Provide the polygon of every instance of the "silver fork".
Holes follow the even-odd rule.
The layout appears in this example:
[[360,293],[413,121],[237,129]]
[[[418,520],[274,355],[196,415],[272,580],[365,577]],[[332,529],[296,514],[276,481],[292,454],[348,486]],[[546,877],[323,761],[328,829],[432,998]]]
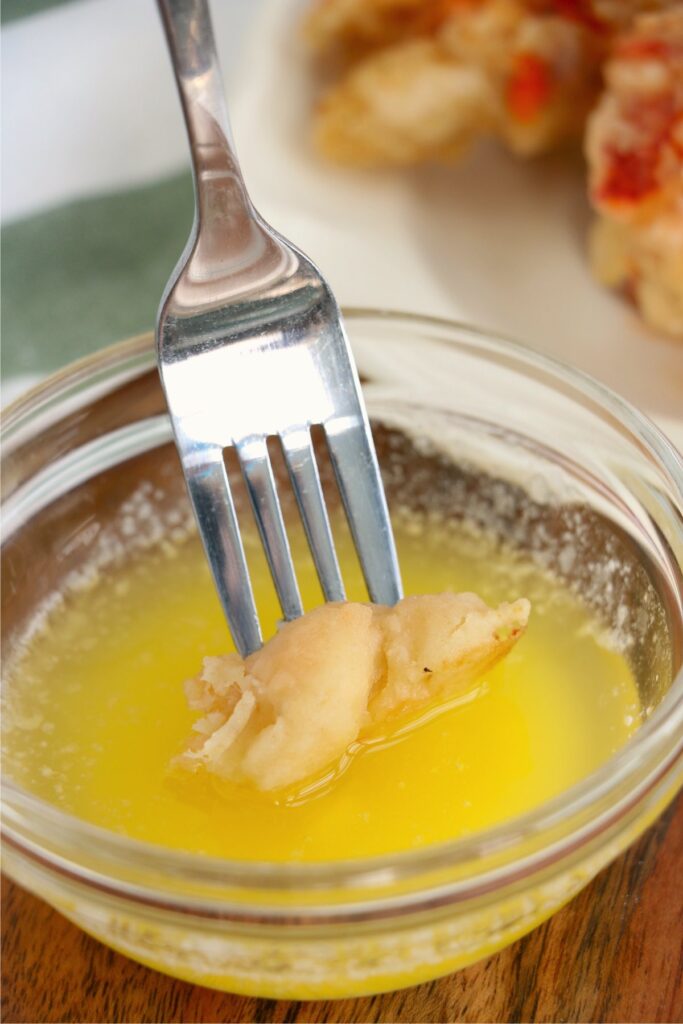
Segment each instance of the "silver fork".
[[278,436],[326,601],[344,599],[345,594],[311,438],[311,426],[322,426],[370,597],[374,602],[392,604],[401,597],[401,584],[393,537],[374,447],[355,368],[335,298],[313,262],[265,223],[250,201],[232,144],[207,0],[158,0],[189,136],[195,189],[195,220],[190,239],[162,298],[157,327],[158,362],[182,465],[202,540],[235,644],[243,656],[261,646],[262,637],[224,459],[224,449],[234,446],[285,619],[302,615],[302,605],[266,440]]

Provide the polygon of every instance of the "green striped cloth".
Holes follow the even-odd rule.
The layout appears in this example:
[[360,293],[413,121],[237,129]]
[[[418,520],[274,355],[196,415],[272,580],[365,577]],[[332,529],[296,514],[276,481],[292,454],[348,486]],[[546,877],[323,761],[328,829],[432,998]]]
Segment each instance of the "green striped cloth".
[[34,14],[56,6],[61,3],[68,2],[68,0],[4,0],[0,6],[0,24],[5,25],[14,20]]
[[[110,343],[152,328],[161,292],[183,248],[192,220],[192,188],[180,112],[154,3],[129,0],[4,0],[2,7],[3,80],[2,321],[2,379],[5,399],[47,372]],[[248,1],[232,1],[213,12],[218,33],[236,46],[245,29]]]
[[2,280],[3,376],[34,375],[54,369],[101,346],[152,328],[161,291],[184,245],[192,216],[192,187],[189,175],[184,173],[162,182],[94,198],[74,201],[2,227]]

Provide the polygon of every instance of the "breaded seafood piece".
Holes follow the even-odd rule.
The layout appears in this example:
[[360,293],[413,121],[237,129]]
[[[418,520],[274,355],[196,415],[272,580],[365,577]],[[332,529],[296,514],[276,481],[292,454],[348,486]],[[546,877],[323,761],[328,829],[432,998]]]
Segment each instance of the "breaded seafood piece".
[[460,64],[481,69],[496,97],[495,133],[517,154],[527,156],[544,152],[567,139],[578,137],[600,86],[599,67],[605,43],[580,22],[550,10],[537,13],[521,0],[486,0],[471,7],[455,10],[438,33],[442,43]]
[[475,135],[495,123],[496,99],[486,75],[481,69],[458,62],[435,40],[420,39],[398,44],[376,52],[358,63],[318,104],[314,121],[314,141],[321,153],[331,160],[360,166],[413,164],[424,160],[449,159],[459,154]]
[[456,6],[468,0],[319,0],[306,15],[303,28],[306,40],[313,49],[323,52],[333,49],[343,49],[351,52],[395,43],[400,40],[411,39],[433,33]]
[[430,34],[392,44],[360,58],[324,96],[314,115],[314,137],[319,150],[331,160],[357,165],[404,164],[454,157],[477,135],[499,135],[513,151],[526,155],[539,153],[580,132],[599,85],[598,70],[603,44],[579,22],[551,14],[530,12],[521,0],[482,0],[472,3],[453,3]]
[[[308,11],[303,24],[304,35],[311,48],[322,53],[332,50],[345,50],[352,54],[404,40],[436,34],[451,17],[464,16],[483,12],[492,5],[490,0],[317,0]],[[638,14],[675,7],[681,0],[523,0],[517,5],[531,15],[552,15],[574,23],[603,36],[627,27]]]
[[386,662],[381,683],[373,690],[369,710],[374,721],[379,721],[399,711],[428,704],[463,692],[475,678],[499,661],[515,644],[526,628],[530,610],[529,602],[524,599],[492,609],[476,594],[444,592],[436,595],[418,595],[405,598],[393,608],[379,614],[383,652]]
[[592,266],[598,279],[609,286],[622,287],[633,299],[648,323],[671,334],[683,337],[683,6],[662,13],[641,15],[631,29],[618,38],[605,69],[606,89],[588,124],[586,150],[590,172],[590,198],[599,216],[592,233],[590,248]]
[[530,607],[524,599],[492,609],[474,594],[446,594],[408,597],[392,608],[354,603],[326,604],[287,624],[261,649],[243,661],[237,654],[205,659],[201,675],[185,684],[189,706],[204,715],[196,724],[187,750],[175,761],[185,769],[203,768],[224,779],[254,784],[265,792],[291,786],[334,765],[349,747],[370,726],[408,708],[431,703],[466,690],[475,677],[505,655],[526,629]]

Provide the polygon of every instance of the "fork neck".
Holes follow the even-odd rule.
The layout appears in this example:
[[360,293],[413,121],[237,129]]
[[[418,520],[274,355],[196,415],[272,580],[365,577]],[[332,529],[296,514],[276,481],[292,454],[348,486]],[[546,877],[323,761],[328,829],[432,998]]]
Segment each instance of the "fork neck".
[[189,138],[197,201],[197,215],[207,228],[218,221],[234,230],[245,217],[251,222],[255,214],[244,183],[232,141],[222,79],[207,0],[157,0],[165,30]]

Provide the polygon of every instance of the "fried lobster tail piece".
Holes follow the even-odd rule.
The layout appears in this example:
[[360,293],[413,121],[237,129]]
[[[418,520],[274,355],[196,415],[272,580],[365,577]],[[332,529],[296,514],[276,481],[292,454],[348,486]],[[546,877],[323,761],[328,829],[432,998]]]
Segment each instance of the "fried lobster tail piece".
[[499,135],[517,154],[537,154],[579,134],[599,86],[599,67],[607,36],[584,11],[578,17],[575,2],[537,3],[520,0],[383,0],[323,0],[308,17],[307,36],[317,50],[345,49],[350,62],[340,81],[321,99],[315,116],[314,133],[318,149],[330,159],[351,164],[406,164],[455,156],[474,138],[483,135]]
[[394,608],[353,603],[327,604],[287,624],[261,649],[243,661],[237,654],[205,659],[201,675],[185,684],[189,707],[201,713],[188,748],[175,762],[190,771],[202,768],[221,778],[253,784],[265,791],[290,786],[335,764],[366,728],[406,709],[419,707],[465,692],[476,677],[504,656],[526,630],[530,604],[524,599],[492,609],[474,594],[445,594],[407,597]]
[[586,149],[590,170],[590,196],[599,215],[591,236],[591,260],[596,275],[605,285],[621,287],[630,294],[645,319],[656,328],[675,335],[683,336],[683,5],[664,12],[642,15],[617,39],[605,68],[606,89],[588,124]]

